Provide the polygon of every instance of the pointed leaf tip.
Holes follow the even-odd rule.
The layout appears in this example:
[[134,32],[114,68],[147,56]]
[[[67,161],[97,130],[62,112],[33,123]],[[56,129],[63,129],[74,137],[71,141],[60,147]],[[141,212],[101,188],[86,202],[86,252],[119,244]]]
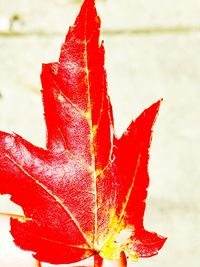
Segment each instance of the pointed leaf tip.
[[85,0],[82,5],[79,13],[74,23],[74,26],[70,27],[69,31],[66,37],[65,44],[69,39],[70,33],[74,31],[75,27],[77,27],[77,32],[81,30],[83,34],[86,31],[90,33],[87,35],[90,35],[94,29],[95,26],[98,30],[100,27],[100,17],[98,16],[94,0]]
[[140,120],[143,116],[143,119],[146,118],[145,122],[151,122],[153,124],[155,121],[159,111],[161,103],[162,103],[163,99],[161,99],[151,105],[150,107],[144,110],[141,114],[136,120],[136,121]]

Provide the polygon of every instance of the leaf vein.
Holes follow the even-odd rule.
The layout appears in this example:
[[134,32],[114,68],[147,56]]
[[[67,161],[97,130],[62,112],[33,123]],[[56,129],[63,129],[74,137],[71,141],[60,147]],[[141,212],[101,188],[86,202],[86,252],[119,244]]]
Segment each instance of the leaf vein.
[[5,156],[14,164],[25,174],[30,178],[37,184],[43,188],[52,198],[54,198],[57,203],[63,208],[65,212],[67,212],[72,219],[79,231],[82,235],[90,247],[93,247],[91,243],[88,239],[86,234],[85,234],[81,228],[81,227],[76,219],[67,207],[63,204],[61,200],[50,191],[44,184],[39,181],[34,177],[30,174],[19,164],[10,156],[6,153],[5,152]]

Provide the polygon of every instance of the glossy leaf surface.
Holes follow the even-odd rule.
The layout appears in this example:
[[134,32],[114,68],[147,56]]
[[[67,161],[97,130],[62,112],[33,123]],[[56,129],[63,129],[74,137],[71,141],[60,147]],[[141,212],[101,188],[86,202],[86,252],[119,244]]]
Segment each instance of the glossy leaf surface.
[[34,251],[34,257],[40,261],[58,264],[75,262],[93,255],[97,253],[104,258],[111,259],[118,259],[121,251],[125,251],[130,258],[147,257],[155,255],[165,242],[165,238],[145,230],[143,226],[143,219],[149,179],[147,169],[151,139],[152,129],[160,105],[159,101],[143,112],[128,128],[119,140],[115,135],[112,110],[107,91],[106,73],[104,67],[104,50],[103,43],[99,44],[100,22],[93,0],[85,0],[73,27],[70,28],[62,47],[59,62],[44,64],[41,76],[44,108],[47,131],[47,149],[37,147],[17,135],[0,132],[0,194],[11,194],[11,200],[22,207],[25,215],[24,219],[11,218],[11,231],[15,242],[21,249]]

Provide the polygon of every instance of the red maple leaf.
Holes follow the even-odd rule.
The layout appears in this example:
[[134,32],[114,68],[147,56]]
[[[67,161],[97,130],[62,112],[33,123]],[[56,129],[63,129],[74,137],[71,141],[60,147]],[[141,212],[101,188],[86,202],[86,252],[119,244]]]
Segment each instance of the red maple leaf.
[[155,255],[165,242],[165,238],[144,230],[143,219],[149,179],[147,167],[151,140],[152,127],[159,109],[160,101],[154,104],[143,112],[128,128],[119,140],[115,135],[111,104],[107,92],[106,73],[104,67],[104,48],[102,42],[99,46],[100,20],[96,12],[94,0],[85,0],[73,27],[71,27],[62,46],[59,62],[55,63],[44,64],[41,76],[43,100],[47,130],[47,148],[43,149],[35,146],[16,134],[11,134],[0,132],[0,194],[11,194],[11,200],[22,207],[25,215],[23,219],[11,218],[11,232],[15,242],[21,249],[34,251],[34,257],[40,261],[58,264],[75,262],[93,255],[98,254],[103,258],[112,259],[118,259],[122,250],[132,259],[139,257],[149,257]]

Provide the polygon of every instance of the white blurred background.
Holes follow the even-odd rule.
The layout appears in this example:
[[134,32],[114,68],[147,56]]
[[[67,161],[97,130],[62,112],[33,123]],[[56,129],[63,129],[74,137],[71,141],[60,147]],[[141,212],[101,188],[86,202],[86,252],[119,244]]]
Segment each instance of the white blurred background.
[[[159,117],[154,128],[154,136],[152,144],[149,170],[151,179],[145,218],[145,227],[169,238],[158,256],[140,261],[128,266],[149,267],[198,267],[200,254],[200,154],[200,0],[194,0],[100,0],[96,3],[102,19],[102,37],[105,42],[109,90],[114,111],[116,131],[119,136],[130,122],[132,118],[136,118],[143,110],[160,98],[164,98]],[[72,24],[79,10],[81,1],[57,0],[8,0],[0,0],[0,130],[10,132],[14,131],[35,144],[41,146],[45,146],[45,129],[40,89],[40,79],[41,63],[57,61],[61,44],[68,29]],[[32,258],[31,253],[25,252],[15,247],[9,234],[9,217],[0,215],[0,267],[31,267],[36,265]],[[0,196],[0,212],[13,213],[22,213],[21,209],[10,202],[8,196]],[[44,267],[53,267],[48,264],[43,264]]]

